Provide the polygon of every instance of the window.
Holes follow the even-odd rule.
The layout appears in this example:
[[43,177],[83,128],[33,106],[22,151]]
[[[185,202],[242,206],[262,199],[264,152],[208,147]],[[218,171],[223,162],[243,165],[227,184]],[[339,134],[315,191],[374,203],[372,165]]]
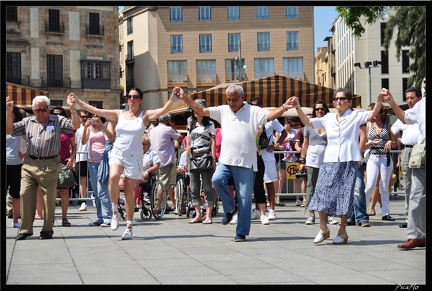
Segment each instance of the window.
[[[389,88],[389,79],[387,78],[382,78],[381,83],[382,83],[381,88]],[[405,92],[405,91],[406,90],[402,91]]]
[[168,82],[175,83],[180,83],[187,82],[187,62],[185,61],[168,61]]
[[197,82],[216,82],[216,61],[214,60],[200,60],[202,61],[197,61]]
[[286,18],[298,18],[298,6],[287,6],[286,9]]
[[[408,78],[402,78],[402,92],[404,92],[410,87],[412,86],[408,86]],[[403,99],[402,100],[406,102],[406,97],[405,93],[403,94],[401,95],[403,95]],[[382,87],[385,88],[390,88],[388,87]]]
[[134,59],[134,45],[133,41],[129,41],[127,44],[127,51],[126,62],[131,61],[135,60]]
[[182,6],[174,6],[170,7],[170,22],[181,22],[183,21]]
[[131,17],[127,19],[127,33],[128,35],[133,33],[133,18]]
[[103,102],[101,101],[89,101],[88,104],[97,108],[103,108]]
[[55,32],[62,32],[60,24],[60,11],[55,9],[49,9],[49,18],[48,27],[48,31]]
[[18,20],[17,11],[17,6],[7,6],[6,9],[6,20],[9,21],[16,21]]
[[53,108],[59,106],[63,106],[63,100],[52,100],[51,98],[50,103],[50,107]]
[[[389,73],[389,69],[388,56],[384,50],[382,50],[381,53],[381,73],[383,74],[387,74]],[[387,87],[382,87],[385,88],[389,88]]]
[[257,50],[260,51],[269,51],[270,49],[270,33],[268,32],[261,32],[257,33]]
[[257,19],[269,19],[269,7],[267,6],[257,6],[256,9],[256,14]]
[[[382,22],[381,24],[380,22],[380,41],[381,41],[380,45],[383,46],[385,37],[385,31],[387,23],[386,22]],[[385,88],[387,88],[386,86]]]
[[303,58],[299,57],[297,58],[284,58],[283,60],[284,72],[284,76],[295,79],[299,80],[303,80]]
[[90,35],[101,35],[101,31],[99,13],[89,13],[89,28],[88,30]]
[[287,42],[286,49],[289,50],[298,50],[299,48],[298,32],[287,32],[286,34]]
[[6,81],[9,82],[22,85],[21,68],[21,53],[17,52],[7,52],[6,55]]
[[258,79],[274,75],[274,59],[272,58],[258,58],[254,60],[254,69],[255,79]]
[[228,52],[237,52],[239,51],[239,47],[240,35],[239,33],[229,33],[228,36]]
[[171,53],[174,54],[179,53],[183,53],[183,36],[181,35],[172,35],[171,38]]
[[199,49],[200,53],[211,52],[212,52],[212,38],[211,34],[200,34],[199,37],[200,44]]
[[244,60],[242,57],[241,64],[241,70],[238,64],[238,58],[233,58],[235,59],[229,59],[225,61],[225,80],[228,81],[235,81],[240,79],[239,75],[240,69],[241,71],[243,80],[245,76],[244,69],[245,58]]
[[402,73],[409,73],[410,60],[409,55],[409,51],[407,50],[402,50]]
[[110,73],[110,62],[106,61],[83,60],[81,64],[81,78],[83,88],[92,89],[110,89],[111,84]]
[[199,9],[199,21],[210,21],[211,19],[211,7],[209,6],[200,6]]
[[48,87],[63,87],[63,56],[61,55],[47,55],[47,83]]
[[229,6],[227,7],[228,15],[227,19],[230,20],[240,20],[240,6]]

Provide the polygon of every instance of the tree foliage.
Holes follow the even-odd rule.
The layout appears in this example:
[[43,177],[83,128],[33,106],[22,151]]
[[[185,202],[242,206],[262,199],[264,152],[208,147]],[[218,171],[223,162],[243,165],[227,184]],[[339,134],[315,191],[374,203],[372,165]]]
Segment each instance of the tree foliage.
[[415,84],[416,88],[421,88],[421,83],[424,76],[426,76],[426,6],[336,6],[336,9],[347,26],[352,30],[355,37],[360,37],[365,31],[363,24],[374,24],[379,18],[383,20],[387,11],[392,11],[388,19],[386,26],[383,45],[387,53],[394,35],[396,35],[394,42],[396,49],[396,57],[399,62],[403,47],[409,47],[409,57],[414,61],[410,63],[409,70],[411,75],[408,79],[408,84]]

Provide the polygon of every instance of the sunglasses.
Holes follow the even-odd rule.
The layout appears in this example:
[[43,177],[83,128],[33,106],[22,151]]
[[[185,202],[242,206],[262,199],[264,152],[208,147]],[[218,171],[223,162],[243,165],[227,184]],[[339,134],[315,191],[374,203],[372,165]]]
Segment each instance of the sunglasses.
[[127,94],[127,99],[140,99],[140,96],[138,95],[133,95],[129,94],[128,96]]
[[315,108],[315,111],[325,111],[325,109],[323,108]]
[[35,108],[32,110],[36,113],[43,112],[47,112],[49,109],[49,107],[44,107],[46,108]]
[[348,100],[348,97],[341,97],[337,98],[333,98],[333,102],[343,101]]
[[80,116],[80,118],[84,118],[82,119],[87,118],[88,118],[88,116]]
[[61,115],[61,113],[52,113],[52,115]]

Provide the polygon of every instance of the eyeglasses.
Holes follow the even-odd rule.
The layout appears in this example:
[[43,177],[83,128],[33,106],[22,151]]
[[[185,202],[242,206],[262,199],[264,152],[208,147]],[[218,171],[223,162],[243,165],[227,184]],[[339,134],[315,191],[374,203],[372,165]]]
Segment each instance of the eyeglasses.
[[88,116],[80,116],[80,118],[84,118],[82,119],[87,118],[88,118]]
[[341,97],[337,98],[333,98],[333,102],[343,101],[348,100],[348,97]]
[[43,112],[47,112],[49,108],[50,107],[47,107],[43,108],[35,108],[32,110],[36,113]]
[[130,99],[140,99],[140,96],[138,95],[127,95],[127,98]]
[[325,109],[323,108],[315,108],[315,111],[325,111]]
[[51,113],[54,115],[61,115],[61,113]]

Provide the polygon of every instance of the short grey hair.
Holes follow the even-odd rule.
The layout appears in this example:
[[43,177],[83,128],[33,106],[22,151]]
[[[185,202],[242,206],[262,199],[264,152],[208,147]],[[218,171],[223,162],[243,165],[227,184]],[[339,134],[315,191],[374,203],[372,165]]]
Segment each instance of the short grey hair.
[[159,122],[162,123],[163,123],[168,120],[171,120],[172,118],[171,114],[167,113],[162,115],[159,118]]
[[232,93],[236,92],[238,96],[239,97],[243,97],[244,93],[244,91],[242,87],[240,85],[236,84],[232,84],[228,86],[226,90],[226,94],[231,93]]
[[49,108],[50,106],[50,100],[47,96],[41,95],[34,97],[33,102],[32,100],[32,105],[33,109],[35,105],[37,103],[43,102],[46,103]]

